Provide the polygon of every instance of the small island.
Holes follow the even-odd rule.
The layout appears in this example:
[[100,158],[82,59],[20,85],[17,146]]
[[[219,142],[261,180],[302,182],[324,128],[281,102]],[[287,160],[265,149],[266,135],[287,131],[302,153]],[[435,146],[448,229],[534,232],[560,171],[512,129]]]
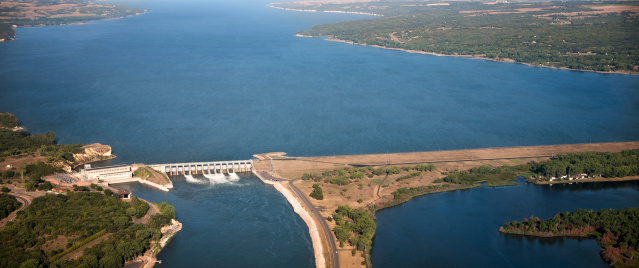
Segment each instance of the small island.
[[602,249],[600,253],[602,258],[613,267],[639,267],[639,236],[639,208],[627,208],[620,210],[605,209],[598,212],[589,210],[579,209],[572,213],[566,212],[556,214],[552,219],[544,220],[534,217],[520,221],[506,222],[498,231],[509,234],[543,237],[586,237],[595,238]]

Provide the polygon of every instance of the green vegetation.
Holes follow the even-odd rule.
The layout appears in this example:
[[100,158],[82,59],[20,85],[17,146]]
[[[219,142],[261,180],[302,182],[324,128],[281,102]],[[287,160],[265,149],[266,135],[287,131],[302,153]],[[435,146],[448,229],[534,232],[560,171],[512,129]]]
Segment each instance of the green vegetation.
[[589,210],[579,209],[572,213],[567,212],[558,214],[548,220],[541,220],[536,217],[525,219],[521,222],[514,221],[505,223],[499,230],[505,233],[546,237],[561,236],[595,237],[602,249],[600,253],[603,259],[608,263],[616,267],[636,267],[639,263],[639,253],[637,250],[639,247],[639,208],[627,208],[620,210],[605,209],[598,212]]
[[[415,166],[405,166],[401,168],[397,166],[392,166],[375,168],[370,166],[366,167],[346,167],[333,170],[326,170],[321,173],[323,174],[311,174],[305,173],[301,178],[304,180],[312,180],[316,182],[325,181],[323,182],[340,185],[347,185],[353,182],[358,182],[366,176],[367,177],[372,178],[376,176],[395,174],[399,174],[403,170],[408,171],[413,170],[420,171],[418,173],[425,171],[430,171],[435,170],[435,166],[432,164],[420,164]],[[407,177],[398,179],[400,181],[411,177],[414,173]]]
[[[82,148],[83,144],[75,144],[67,145],[57,144],[57,140],[55,135],[52,131],[45,134],[37,134],[33,135],[26,131],[16,131],[0,128],[0,157],[5,156],[17,157],[38,152],[43,156],[47,156],[46,162],[51,163],[55,161],[63,161],[71,164],[74,160],[73,154],[83,152]],[[13,125],[17,124],[17,119],[13,114],[7,113],[0,113],[0,123],[2,126],[9,125]]]
[[[130,203],[124,202],[119,199],[92,192],[73,193],[69,191],[68,195],[46,195],[34,199],[31,205],[19,213],[16,220],[7,224],[0,232],[0,267],[21,267],[28,264],[47,267],[121,267],[124,261],[133,259],[149,248],[152,240],[157,241],[161,236],[159,228],[168,222],[175,216],[175,208],[165,203],[161,204],[161,211],[169,215],[162,214],[154,215],[155,220],[149,220],[146,225],[140,224],[132,224],[131,218],[141,218],[148,210],[148,204],[137,199]],[[60,260],[66,254],[107,233],[112,234],[107,239],[92,247],[84,250],[83,256],[73,261]],[[65,248],[46,246],[59,238],[65,238],[68,243]]]
[[474,188],[480,186],[477,184],[443,184],[439,185],[435,184],[435,185],[422,186],[406,188],[406,187],[397,189],[397,190],[391,193],[395,197],[391,200],[378,203],[376,206],[377,209],[381,209],[390,207],[398,205],[402,203],[406,202],[414,197],[429,194],[441,192],[454,190]]
[[339,206],[337,210],[332,214],[332,218],[336,221],[336,225],[333,230],[337,239],[343,247],[343,243],[348,241],[348,243],[364,253],[365,262],[370,264],[370,252],[372,241],[376,228],[376,224],[372,218],[373,213],[369,211],[360,209],[352,209],[348,206]]
[[[11,128],[18,127],[19,125],[19,121],[16,116],[10,113],[2,112],[0,112],[0,127],[5,128]],[[0,29],[1,32],[3,30],[1,29]]]
[[48,261],[52,263],[58,260],[65,255],[72,252],[77,249],[90,242],[107,233],[107,229],[103,229],[103,230],[97,233],[96,233],[77,244],[76,244],[62,252],[52,257],[52,258]]
[[636,11],[629,10],[618,13],[601,11],[600,6],[636,6],[638,1],[583,2],[579,1],[549,2],[515,2],[487,5],[481,2],[452,1],[445,5],[427,5],[422,1],[384,1],[360,3],[300,5],[293,3],[284,3],[275,5],[290,8],[377,13],[386,17],[319,25],[298,34],[308,36],[325,36],[354,43],[450,55],[469,55],[497,60],[508,59],[537,66],[562,67],[581,70],[608,71],[633,71],[639,63],[639,22]]
[[166,216],[170,218],[171,219],[175,219],[175,211],[174,207],[170,205],[166,202],[163,202],[158,205],[158,208],[161,214]]
[[324,199],[323,192],[319,184],[314,184],[313,187],[314,189],[310,195],[312,197],[318,200],[322,200]]
[[25,169],[26,171],[25,175],[29,176],[31,182],[37,183],[40,182],[42,177],[53,174],[63,172],[63,170],[59,168],[44,163],[40,161],[35,162],[37,163],[26,165]]
[[133,176],[139,177],[140,178],[144,180],[146,180],[152,176],[152,174],[144,167],[139,167],[134,171]]
[[[510,167],[512,166],[503,166],[495,168],[494,167],[486,165],[475,167],[467,171],[456,171],[449,173],[446,177],[433,181],[436,183],[446,182],[456,184],[470,185],[482,182],[487,182],[487,186],[519,185],[511,180],[516,180],[516,176],[521,173],[526,171],[526,167],[525,165]],[[516,173],[512,170],[518,170],[520,173]]]
[[582,174],[586,174],[589,177],[593,177],[598,176],[606,178],[618,177],[635,176],[639,175],[639,149],[625,150],[619,153],[599,152],[586,152],[565,154],[560,154],[550,160],[538,163],[532,161],[529,165],[531,171],[537,175],[540,181],[548,181],[552,177],[561,178],[562,176],[573,177],[578,177]]
[[[7,217],[14,211],[21,207],[21,203],[13,196],[5,193],[0,193],[0,219],[3,219]],[[5,186],[3,189],[6,188]]]
[[54,133],[50,132],[43,134],[32,135],[26,131],[13,131],[5,129],[0,129],[0,156],[17,156],[23,154],[35,153],[41,146],[54,145],[56,144],[56,138]]

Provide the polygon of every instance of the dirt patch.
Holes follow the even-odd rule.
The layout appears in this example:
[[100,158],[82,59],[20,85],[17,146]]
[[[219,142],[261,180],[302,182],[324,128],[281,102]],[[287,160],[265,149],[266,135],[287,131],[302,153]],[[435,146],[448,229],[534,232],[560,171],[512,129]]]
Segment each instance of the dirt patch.
[[73,236],[69,237],[60,235],[58,235],[54,240],[51,235],[46,235],[47,240],[41,247],[41,249],[45,252],[49,252],[55,250],[62,250],[66,249],[66,246],[69,241],[78,236]]

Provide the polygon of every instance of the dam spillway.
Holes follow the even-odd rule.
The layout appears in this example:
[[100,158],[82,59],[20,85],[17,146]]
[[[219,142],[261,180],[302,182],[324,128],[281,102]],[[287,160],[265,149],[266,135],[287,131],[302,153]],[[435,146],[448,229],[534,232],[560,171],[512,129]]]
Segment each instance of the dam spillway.
[[217,174],[243,172],[251,172],[253,169],[253,160],[237,160],[233,161],[226,161],[204,162],[176,163],[147,165],[150,167],[160,172],[163,172],[169,175],[183,175],[206,174]]

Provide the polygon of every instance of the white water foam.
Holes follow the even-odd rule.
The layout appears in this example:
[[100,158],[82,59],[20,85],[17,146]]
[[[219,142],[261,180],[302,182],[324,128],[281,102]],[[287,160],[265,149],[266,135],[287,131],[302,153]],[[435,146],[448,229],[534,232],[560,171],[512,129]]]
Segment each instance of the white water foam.
[[240,179],[240,177],[235,173],[229,173],[229,180],[232,181],[239,181]]
[[204,177],[208,178],[211,185],[229,183],[231,183],[232,182],[228,179],[227,179],[225,175],[221,174],[204,174],[203,173]]
[[205,184],[208,182],[200,180],[196,179],[191,175],[184,175],[185,178],[188,183],[199,184]]

